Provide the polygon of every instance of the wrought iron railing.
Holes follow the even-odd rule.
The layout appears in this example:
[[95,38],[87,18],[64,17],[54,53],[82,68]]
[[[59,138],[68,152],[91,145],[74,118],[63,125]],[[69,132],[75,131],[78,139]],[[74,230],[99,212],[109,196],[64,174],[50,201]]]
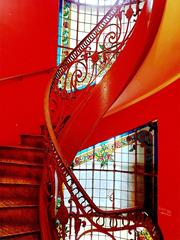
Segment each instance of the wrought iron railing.
[[[106,15],[95,27],[65,59],[60,65],[52,82],[50,92],[49,101],[51,112],[51,118],[55,126],[54,130],[57,136],[61,134],[61,131],[68,119],[68,118],[76,108],[77,100],[77,95],[85,96],[89,95],[94,85],[98,83],[113,64],[119,53],[123,48],[130,37],[135,25],[136,20],[141,11],[141,7],[144,1],[130,1],[128,5],[126,0],[124,4],[118,4],[122,1],[116,1],[116,4],[108,11]],[[61,110],[57,109],[61,103]],[[80,94],[78,90],[84,90]]]
[[[49,158],[48,165],[49,171],[52,178],[47,181],[52,183],[52,180],[55,173],[58,175],[59,188],[60,206],[57,212],[55,217],[55,185],[56,185],[54,181],[52,192],[48,193],[52,196],[51,209],[51,217],[59,220],[60,224],[64,229],[69,217],[73,217],[75,220],[75,226],[76,240],[81,226],[85,224],[80,218],[85,217],[92,225],[96,229],[101,232],[115,239],[110,232],[124,230],[130,231],[135,229],[139,227],[143,227],[147,229],[154,240],[158,240],[163,239],[159,228],[153,224],[152,220],[145,210],[137,207],[118,210],[102,210],[96,206],[80,184],[78,180],[72,172],[71,168],[66,168],[62,161],[52,143],[51,151],[49,151],[48,160]],[[62,187],[62,183],[64,184],[68,191],[71,197],[70,196],[69,202],[73,202],[76,207],[77,212],[72,212],[68,213],[66,208],[64,204],[64,199]],[[59,232],[61,238],[64,239],[66,234],[62,231]],[[52,173],[52,164],[54,168]]]
[[[109,211],[105,211],[97,207],[82,187],[73,173],[70,164],[64,156],[59,145],[62,130],[65,131],[67,124],[70,120],[72,115],[81,109],[80,106],[86,102],[90,95],[92,95],[100,76],[103,77],[115,61],[120,53],[126,46],[134,31],[138,17],[142,15],[139,5],[142,1],[136,0],[118,4],[123,1],[116,1],[116,3],[96,26],[88,35],[67,57],[60,65],[55,75],[50,84],[45,101],[45,109],[47,128],[48,129],[47,140],[48,158],[46,164],[44,177],[41,189],[42,194],[41,199],[41,212],[48,211],[46,220],[42,219],[43,224],[42,231],[45,231],[43,239],[51,240],[52,239],[66,239],[66,226],[69,218],[73,217],[75,222],[74,227],[75,235],[75,239],[79,239],[79,231],[85,222],[81,220],[82,216],[89,221],[96,230],[105,234],[115,240],[112,232],[126,229],[130,231],[134,230],[138,227],[145,227],[149,232],[153,239],[158,240],[163,239],[159,229],[144,210],[136,207],[125,209]],[[164,0],[161,0],[157,5],[156,1],[146,0],[142,11],[147,18],[142,20],[147,22],[146,27],[152,31],[151,13],[152,9],[162,12]],[[76,207],[76,212],[72,211],[68,212],[67,208],[64,203],[63,186],[65,186],[70,193],[70,197],[69,201],[74,203]],[[153,39],[144,46],[146,51]],[[59,207],[60,208],[56,209],[58,196],[60,200]],[[122,19],[127,21],[123,24],[126,28],[123,32]],[[159,24],[161,13],[157,20]],[[150,32],[146,28],[148,37]],[[56,232],[57,224],[59,233]],[[139,36],[139,41],[141,40],[141,36]]]

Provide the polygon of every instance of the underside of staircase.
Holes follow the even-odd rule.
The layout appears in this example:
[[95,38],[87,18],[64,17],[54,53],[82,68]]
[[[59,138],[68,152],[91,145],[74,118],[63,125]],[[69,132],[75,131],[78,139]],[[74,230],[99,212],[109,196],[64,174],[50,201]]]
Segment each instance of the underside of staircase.
[[43,145],[44,139],[43,135],[38,135],[22,134],[21,137],[21,141],[20,145],[16,146],[0,146],[0,239],[3,240],[7,239],[30,240],[36,240],[40,239],[39,214],[39,196],[40,182],[43,168],[43,164],[45,153]]

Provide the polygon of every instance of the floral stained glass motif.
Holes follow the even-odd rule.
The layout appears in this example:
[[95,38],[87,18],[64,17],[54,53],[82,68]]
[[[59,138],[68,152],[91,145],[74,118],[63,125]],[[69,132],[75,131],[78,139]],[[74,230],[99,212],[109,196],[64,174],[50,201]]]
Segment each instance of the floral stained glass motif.
[[59,65],[61,61],[61,51],[60,44],[61,46],[62,36],[61,36],[63,25],[62,27],[63,17],[63,1],[60,0],[59,3],[59,13],[58,28],[58,40],[57,55],[57,65]]
[[[74,173],[79,182],[85,190],[96,206],[103,210],[116,210],[137,207],[141,207],[147,211],[156,222],[157,190],[157,130],[157,122],[152,122],[136,128],[132,130],[119,135],[88,148],[80,151],[75,158],[72,167]],[[114,239],[124,239],[128,240],[132,239],[141,240],[152,240],[148,232],[143,228],[138,227],[130,233],[126,230],[114,233]],[[105,240],[109,239],[99,233],[95,232],[90,235],[84,235],[83,240],[100,239]],[[72,218],[69,223],[69,232],[67,233],[68,239],[75,239],[71,227],[74,223]],[[68,191],[64,188],[65,205],[68,205],[70,197]],[[87,221],[86,225],[82,230],[82,232],[87,232],[94,227]],[[76,209],[72,202],[71,209]],[[85,220],[83,215],[81,220]]]
[[102,145],[95,153],[96,160],[100,162],[101,163],[101,167],[103,167],[107,165],[108,165],[108,164],[109,161],[113,161],[113,148],[111,148],[106,145]]
[[80,151],[76,156],[74,160],[73,165],[76,166],[85,163],[85,162],[93,160],[93,154],[94,154],[97,161],[100,162],[101,162],[101,167],[103,167],[107,165],[109,161],[113,161],[113,154],[116,149],[124,147],[131,144],[128,141],[126,134],[123,135],[125,136],[120,135],[113,139],[99,143],[100,144],[95,145],[96,149],[95,154],[93,151],[93,147]]
[[57,65],[59,65],[65,58],[69,53],[70,39],[70,34],[71,16],[71,3],[65,0],[61,0],[59,4],[59,15],[58,32],[58,36],[57,61]]
[[149,233],[146,229],[140,229],[142,230],[137,230],[137,240],[153,240]]
[[69,28],[70,24],[70,3],[66,2],[64,6],[63,19],[64,19],[63,26],[62,40],[62,44],[64,48],[63,47],[62,56],[62,60],[68,55],[68,51],[66,50],[66,46],[68,49],[69,45],[69,41],[70,27]]

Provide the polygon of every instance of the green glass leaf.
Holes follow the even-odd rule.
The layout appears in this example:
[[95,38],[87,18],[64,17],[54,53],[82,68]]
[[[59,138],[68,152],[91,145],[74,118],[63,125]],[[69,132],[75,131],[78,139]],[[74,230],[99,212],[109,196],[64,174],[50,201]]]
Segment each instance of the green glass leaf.
[[100,44],[99,43],[99,46],[103,51],[104,47],[104,46]]

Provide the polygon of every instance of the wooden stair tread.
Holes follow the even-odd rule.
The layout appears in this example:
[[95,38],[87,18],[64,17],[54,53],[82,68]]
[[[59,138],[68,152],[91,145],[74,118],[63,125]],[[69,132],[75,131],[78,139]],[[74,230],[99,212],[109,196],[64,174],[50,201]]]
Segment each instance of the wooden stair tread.
[[26,207],[24,208],[31,207],[39,207],[38,203],[37,205],[37,200],[33,200],[29,199],[31,200],[15,199],[8,199],[4,200],[0,200],[0,209],[5,208],[21,208]]
[[27,150],[38,151],[42,152],[46,149],[45,148],[41,148],[28,146],[24,146],[20,145],[16,146],[12,146],[4,145],[5,146],[0,146],[0,151],[1,149],[6,150],[16,149],[19,150]]
[[30,166],[34,167],[38,167],[43,168],[43,164],[38,163],[30,162],[26,160],[18,159],[13,159],[9,158],[5,159],[6,158],[0,158],[0,165],[1,163],[3,164],[7,164],[22,165],[27,166],[32,167]]
[[25,161],[28,161],[38,163],[42,163],[44,160],[46,153],[45,149],[44,148],[40,148],[28,146],[0,146],[0,158],[3,159],[17,159],[17,160],[21,159]]
[[35,195],[36,199],[39,194],[40,184],[31,184],[33,183],[27,184],[9,183],[0,183],[0,194],[1,192],[0,198],[1,200],[5,199],[9,199],[11,198],[13,199],[18,198],[26,199],[27,197],[31,199],[32,199],[33,195],[34,197]]
[[35,225],[39,226],[39,206],[35,205],[31,206],[18,206],[10,207],[0,208],[0,213],[1,225],[21,225],[28,226]]
[[39,233],[40,231],[38,226],[28,226],[24,225],[26,226],[19,225],[15,226],[17,225],[2,225],[0,228],[0,239],[4,240],[1,238],[4,237],[11,237],[21,235],[30,234]]
[[40,187],[40,183],[32,183],[31,181],[27,182],[23,183],[25,182],[17,182],[9,181],[11,182],[5,181],[7,182],[1,182],[0,180],[0,187],[4,186],[13,187],[26,187],[24,186],[29,187],[33,187],[38,188]]
[[6,240],[4,239],[11,240],[39,240],[41,239],[40,234],[40,232],[29,232],[31,233],[17,234],[19,235],[9,236],[3,237],[3,239],[1,240]]
[[0,184],[14,184],[19,185],[17,184],[30,185],[39,185],[39,181],[37,179],[33,178],[16,177],[15,178],[13,177],[8,177],[8,176],[6,177],[0,177]]

